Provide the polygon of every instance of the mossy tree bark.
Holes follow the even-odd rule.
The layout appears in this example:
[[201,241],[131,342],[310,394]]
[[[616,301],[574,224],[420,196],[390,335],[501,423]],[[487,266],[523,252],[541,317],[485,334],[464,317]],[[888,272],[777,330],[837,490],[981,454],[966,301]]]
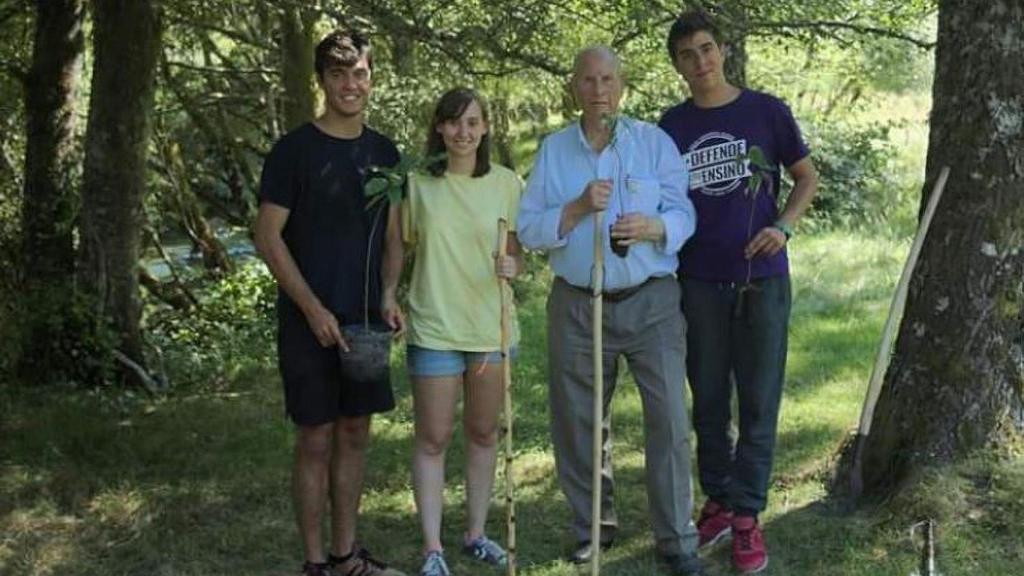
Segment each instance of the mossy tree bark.
[[66,303],[73,291],[74,263],[73,231],[76,202],[74,179],[76,175],[75,134],[76,95],[81,75],[84,46],[83,22],[85,10],[82,0],[38,0],[37,5],[31,69],[26,77],[25,106],[27,120],[23,201],[21,209],[23,278],[26,310],[32,311],[25,327],[19,373],[36,381],[49,378],[40,372],[53,364],[50,359],[53,343],[58,337],[54,332],[57,318],[66,312]]
[[[158,57],[161,44],[161,21],[159,5],[156,0],[94,0],[94,61],[91,98],[86,137],[80,233],[79,274],[82,289],[93,299],[98,315],[110,319],[119,336],[119,349],[130,359],[143,366],[142,343],[139,324],[141,311],[137,282],[143,200],[146,188],[146,163]],[[135,374],[128,371],[130,381],[135,379]]]
[[926,192],[943,166],[951,166],[951,175],[914,273],[892,363],[887,373],[866,446],[863,469],[866,495],[885,496],[923,465],[960,458],[981,447],[997,445],[1024,431],[1024,114],[1024,4],[1016,0],[974,1],[942,0],[940,6]]
[[25,91],[25,107],[27,119],[24,196],[22,219],[25,277],[30,283],[42,285],[54,282],[65,283],[69,288],[74,264],[72,233],[75,200],[70,178],[74,173],[75,98],[81,74],[84,39],[83,30],[84,8],[81,0],[39,0],[37,6],[32,62]]
[[282,84],[284,89],[282,106],[285,130],[291,130],[313,119],[316,105],[316,93],[314,89],[314,35],[317,16],[315,12],[295,7],[284,7],[281,13],[281,68]]

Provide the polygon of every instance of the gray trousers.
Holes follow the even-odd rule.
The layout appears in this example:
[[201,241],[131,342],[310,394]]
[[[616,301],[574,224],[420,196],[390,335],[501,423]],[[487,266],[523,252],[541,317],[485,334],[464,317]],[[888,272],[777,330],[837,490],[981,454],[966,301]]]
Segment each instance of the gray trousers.
[[[692,493],[689,442],[690,429],[684,399],[685,323],[679,307],[680,292],[677,282],[671,277],[652,280],[627,299],[617,302],[605,301],[603,309],[603,345],[604,403],[602,475],[602,541],[613,539],[617,526],[613,500],[614,488],[611,457],[610,404],[614,393],[620,357],[624,357],[641,393],[645,435],[645,468],[649,507],[657,549],[660,554],[687,555],[695,553],[698,538],[692,519]],[[592,306],[590,296],[556,279],[548,300],[549,394],[553,443],[559,482],[573,513],[573,532],[578,541],[590,540],[592,484],[593,370],[591,328]]]

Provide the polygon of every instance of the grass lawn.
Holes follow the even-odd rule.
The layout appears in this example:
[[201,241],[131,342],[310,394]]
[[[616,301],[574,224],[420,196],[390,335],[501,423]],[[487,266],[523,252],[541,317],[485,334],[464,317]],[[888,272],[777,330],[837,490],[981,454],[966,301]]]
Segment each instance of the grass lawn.
[[[293,428],[285,418],[274,364],[250,364],[217,390],[200,387],[157,400],[127,398],[108,392],[0,388],[0,576],[56,576],[296,574],[301,555],[288,493]],[[907,244],[855,235],[826,234],[793,241],[794,303],[788,375],[770,505],[763,518],[771,554],[770,575],[911,575],[918,552],[906,530],[919,518],[930,516],[939,522],[939,567],[943,574],[1024,574],[1024,541],[1017,534],[1024,517],[1024,459],[981,460],[925,474],[916,487],[882,507],[848,516],[822,498],[837,449],[855,425],[879,334]],[[523,340],[515,374],[520,573],[533,576],[576,575],[580,571],[559,559],[573,543],[566,529],[570,515],[555,482],[547,422],[542,278],[536,278],[521,306]],[[363,543],[410,574],[418,569],[420,543],[410,484],[411,400],[399,357],[395,357],[398,410],[376,420],[360,528]],[[640,404],[635,385],[621,382],[613,407],[620,535],[616,547],[605,554],[603,574],[624,576],[660,573],[653,553],[644,486]],[[448,488],[444,537],[455,574],[488,573],[460,559],[457,552],[463,521],[463,489],[453,481]],[[713,574],[731,574],[727,545],[708,555]],[[462,442],[457,438],[449,454],[449,478],[462,479]],[[504,536],[504,509],[494,506],[490,534]]]

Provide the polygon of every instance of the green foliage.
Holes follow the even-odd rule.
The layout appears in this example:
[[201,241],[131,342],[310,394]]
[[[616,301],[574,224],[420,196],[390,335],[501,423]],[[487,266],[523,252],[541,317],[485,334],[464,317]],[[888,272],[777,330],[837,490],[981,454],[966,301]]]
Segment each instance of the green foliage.
[[12,181],[0,182],[0,269],[7,271],[0,275],[0,341],[5,343],[0,349],[0,381],[10,379],[19,352],[18,337],[20,333],[15,319],[19,309],[14,297],[4,297],[20,293],[17,286],[20,267],[20,222],[17,209],[20,203],[20,194],[16,193]]
[[21,234],[20,211],[23,181],[23,166],[18,162],[24,155],[25,139],[24,86],[14,70],[24,71],[28,69],[33,23],[30,6],[26,3],[19,6],[4,7],[8,20],[2,23],[3,38],[0,42],[0,126],[0,270],[4,271],[0,276],[0,341],[6,343],[0,347],[0,381],[11,379],[18,352],[17,339],[18,330],[16,319],[18,306],[13,295],[18,294],[18,285],[21,267]]
[[[422,149],[433,105],[444,90],[457,85],[473,86],[490,100],[492,138],[504,158],[526,173],[538,140],[576,114],[565,87],[575,51],[588,44],[610,44],[622,57],[628,86],[622,112],[652,122],[681,97],[681,84],[665,53],[663,37],[680,7],[638,0],[550,2],[543,0],[485,2],[481,0],[365,1],[325,0],[305,5],[319,18],[315,36],[337,26],[362,28],[374,42],[374,90],[367,121],[408,150]],[[244,229],[252,220],[264,154],[282,134],[284,102],[290,97],[282,85],[281,9],[295,9],[295,2],[279,0],[183,0],[166,3],[163,54],[157,88],[146,202],[146,224],[161,236],[187,239],[181,198],[205,219]],[[929,55],[901,41],[884,36],[886,31],[926,39],[935,32],[933,22],[921,20],[935,6],[932,0],[899,2],[809,0],[805,2],[728,3],[723,15],[730,30],[746,34],[750,84],[782,95],[813,125],[815,154],[821,154],[824,174],[819,227],[876,222],[895,201],[901,221],[912,221],[912,196],[906,183],[890,187],[880,159],[886,146],[853,120],[836,129],[834,125],[863,110],[876,91],[922,90],[928,81]],[[25,120],[19,74],[30,66],[34,10],[31,3],[19,2],[0,10],[0,225],[0,269],[17,270]],[[154,304],[146,320],[155,349],[164,349],[169,372],[181,368],[187,381],[202,380],[199,367],[233,361],[215,327],[228,324],[205,304],[188,318],[214,314],[195,325]],[[0,277],[0,337],[16,330],[14,306],[17,274]],[[187,283],[204,299],[218,300],[222,279],[187,273]],[[91,57],[88,46],[79,109],[85,118]],[[395,198],[396,173],[386,185],[369,184],[367,191]],[[0,353],[0,373],[13,362],[18,346],[10,343]],[[822,22],[836,22],[853,27],[823,27]],[[686,7],[713,3],[691,0]]]
[[547,287],[551,284],[552,274],[546,253],[531,251],[526,251],[524,255],[524,270],[511,282],[517,305],[526,302],[543,299],[547,293]]
[[902,181],[894,175],[897,168],[894,158],[899,154],[896,148],[889,140],[891,125],[878,123],[860,126],[837,120],[810,124],[806,129],[805,135],[820,176],[819,192],[814,201],[810,219],[818,227],[839,226],[849,228],[877,225],[894,215],[907,201],[909,195]]
[[[760,190],[761,184],[765,181],[766,173],[776,172],[777,168],[768,163],[762,149],[758,146],[754,145],[744,154],[738,154],[735,160],[740,167],[746,163],[751,168],[751,174],[745,194],[756,196]],[[768,180],[770,186],[771,180]]]
[[276,327],[273,321],[276,301],[276,284],[261,262],[251,260],[236,267],[235,271],[216,280],[202,282],[198,293],[199,307],[189,312],[179,311],[157,302],[149,302],[144,324],[148,329],[150,343],[162,353],[162,361],[172,386],[206,385],[220,386],[239,370],[249,365],[272,365],[275,357],[274,336]]
[[[925,117],[916,113],[929,102],[895,93],[926,91],[933,62],[931,53],[900,40],[871,34],[845,40],[825,34],[811,38],[751,38],[746,48],[751,55],[747,76],[752,86],[776,94],[788,103],[798,118],[820,176],[819,192],[811,209],[800,225],[802,229],[864,228],[898,236],[909,234],[916,220],[916,194],[923,172],[924,144],[919,148],[897,145],[910,130],[924,132]],[[925,40],[934,35],[933,17],[923,17],[932,7],[928,1],[892,7],[892,14],[878,14],[879,21],[892,26],[909,26],[905,30]]]
[[399,161],[394,167],[376,166],[371,168],[366,182],[364,186],[364,194],[368,198],[367,209],[371,208],[381,201],[385,201],[389,204],[397,205],[401,202],[410,173],[425,171],[428,166],[445,159],[446,153],[441,153],[427,157],[422,157],[418,155],[401,153]]
[[5,338],[4,354],[0,358],[0,370],[8,371],[24,385],[68,385],[78,387],[93,387],[114,384],[116,375],[113,353],[119,341],[117,333],[108,318],[97,316],[94,301],[81,294],[69,294],[43,288],[21,297],[2,330]]

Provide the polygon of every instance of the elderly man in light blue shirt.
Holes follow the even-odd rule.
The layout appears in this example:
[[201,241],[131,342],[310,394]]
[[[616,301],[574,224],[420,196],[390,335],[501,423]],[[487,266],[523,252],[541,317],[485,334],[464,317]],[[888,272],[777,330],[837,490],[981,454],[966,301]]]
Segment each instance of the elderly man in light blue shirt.
[[611,546],[618,525],[614,513],[609,406],[615,389],[619,360],[624,356],[641,392],[644,416],[647,491],[657,550],[675,576],[701,574],[696,554],[697,534],[691,518],[692,502],[688,437],[690,430],[684,402],[685,330],[675,275],[678,251],[695,230],[695,210],[687,195],[687,170],[673,141],[655,125],[616,115],[622,92],[621,65],[615,53],[604,47],[582,49],[575,60],[572,87],[582,112],[580,120],[544,140],[521,202],[517,233],[526,248],[546,250],[556,278],[548,301],[549,390],[553,441],[559,480],[574,515],[573,530],[577,544],[569,559],[577,563],[588,562],[593,552],[590,537],[591,514],[593,365],[590,293],[593,289],[595,212],[605,211],[608,229],[602,231],[604,257],[603,368],[605,387],[603,433],[601,547]]

